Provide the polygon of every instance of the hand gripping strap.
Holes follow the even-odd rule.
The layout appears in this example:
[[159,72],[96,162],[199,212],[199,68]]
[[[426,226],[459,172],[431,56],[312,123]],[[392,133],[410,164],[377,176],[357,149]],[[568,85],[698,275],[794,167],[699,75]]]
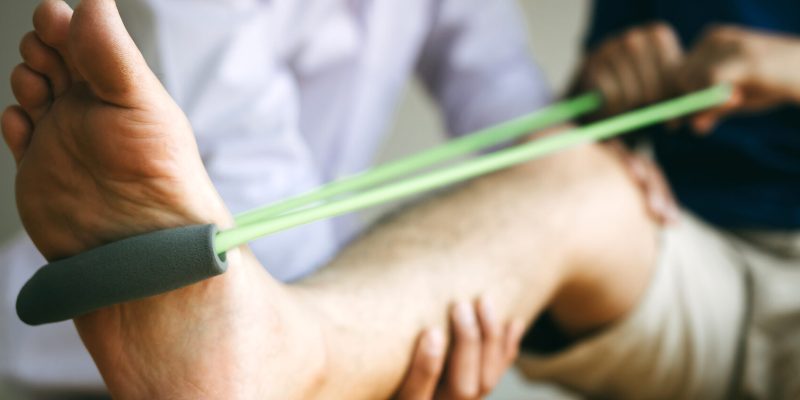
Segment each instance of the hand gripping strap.
[[224,255],[219,257],[213,249],[217,228],[213,225],[197,225],[164,230],[133,237],[105,245],[69,258],[53,262],[39,269],[20,291],[16,306],[18,315],[22,321],[30,325],[38,325],[68,320],[101,308],[168,292],[225,273],[227,265]]

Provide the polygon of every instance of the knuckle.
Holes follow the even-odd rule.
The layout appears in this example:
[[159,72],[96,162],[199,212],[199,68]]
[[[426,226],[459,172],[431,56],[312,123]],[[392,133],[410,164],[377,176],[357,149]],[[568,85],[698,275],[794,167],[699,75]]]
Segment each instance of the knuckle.
[[663,22],[657,22],[649,27],[649,31],[653,38],[655,39],[656,43],[662,46],[676,46],[678,42],[677,37],[674,31],[671,26]]
[[633,29],[622,35],[620,42],[625,49],[630,50],[635,50],[639,49],[641,43],[642,35],[640,29]]
[[668,23],[661,21],[656,21],[647,26],[648,31],[657,36],[669,35],[673,33],[672,29]]

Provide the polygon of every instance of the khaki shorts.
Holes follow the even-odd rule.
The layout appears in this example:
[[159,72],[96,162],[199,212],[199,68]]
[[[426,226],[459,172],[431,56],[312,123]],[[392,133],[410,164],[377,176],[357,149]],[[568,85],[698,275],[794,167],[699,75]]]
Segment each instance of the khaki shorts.
[[637,308],[617,324],[554,355],[524,354],[518,363],[524,374],[532,379],[557,383],[588,396],[635,399],[800,398],[800,234],[729,233],[718,230],[689,215],[685,215],[678,226],[664,230],[661,253],[650,286]]

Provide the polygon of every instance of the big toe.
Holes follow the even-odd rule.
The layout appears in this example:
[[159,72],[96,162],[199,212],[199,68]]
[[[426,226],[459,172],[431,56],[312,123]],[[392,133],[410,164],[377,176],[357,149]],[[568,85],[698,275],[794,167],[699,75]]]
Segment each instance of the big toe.
[[125,27],[113,0],[83,0],[75,9],[70,28],[69,45],[73,63],[80,74],[88,83],[96,95],[106,101],[123,106],[134,106],[145,100],[142,95],[155,85],[160,85],[148,66]]

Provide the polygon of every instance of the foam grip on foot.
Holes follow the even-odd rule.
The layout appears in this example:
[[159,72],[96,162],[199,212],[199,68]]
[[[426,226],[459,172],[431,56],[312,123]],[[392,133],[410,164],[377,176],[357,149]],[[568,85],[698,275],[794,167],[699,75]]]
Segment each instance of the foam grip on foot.
[[169,292],[224,273],[227,268],[226,260],[214,252],[214,239],[218,229],[213,225],[199,225],[159,231],[129,238],[108,244],[63,260],[53,262],[39,269],[20,291],[16,306],[18,315],[22,321],[30,325],[38,325],[68,320],[108,306]]

